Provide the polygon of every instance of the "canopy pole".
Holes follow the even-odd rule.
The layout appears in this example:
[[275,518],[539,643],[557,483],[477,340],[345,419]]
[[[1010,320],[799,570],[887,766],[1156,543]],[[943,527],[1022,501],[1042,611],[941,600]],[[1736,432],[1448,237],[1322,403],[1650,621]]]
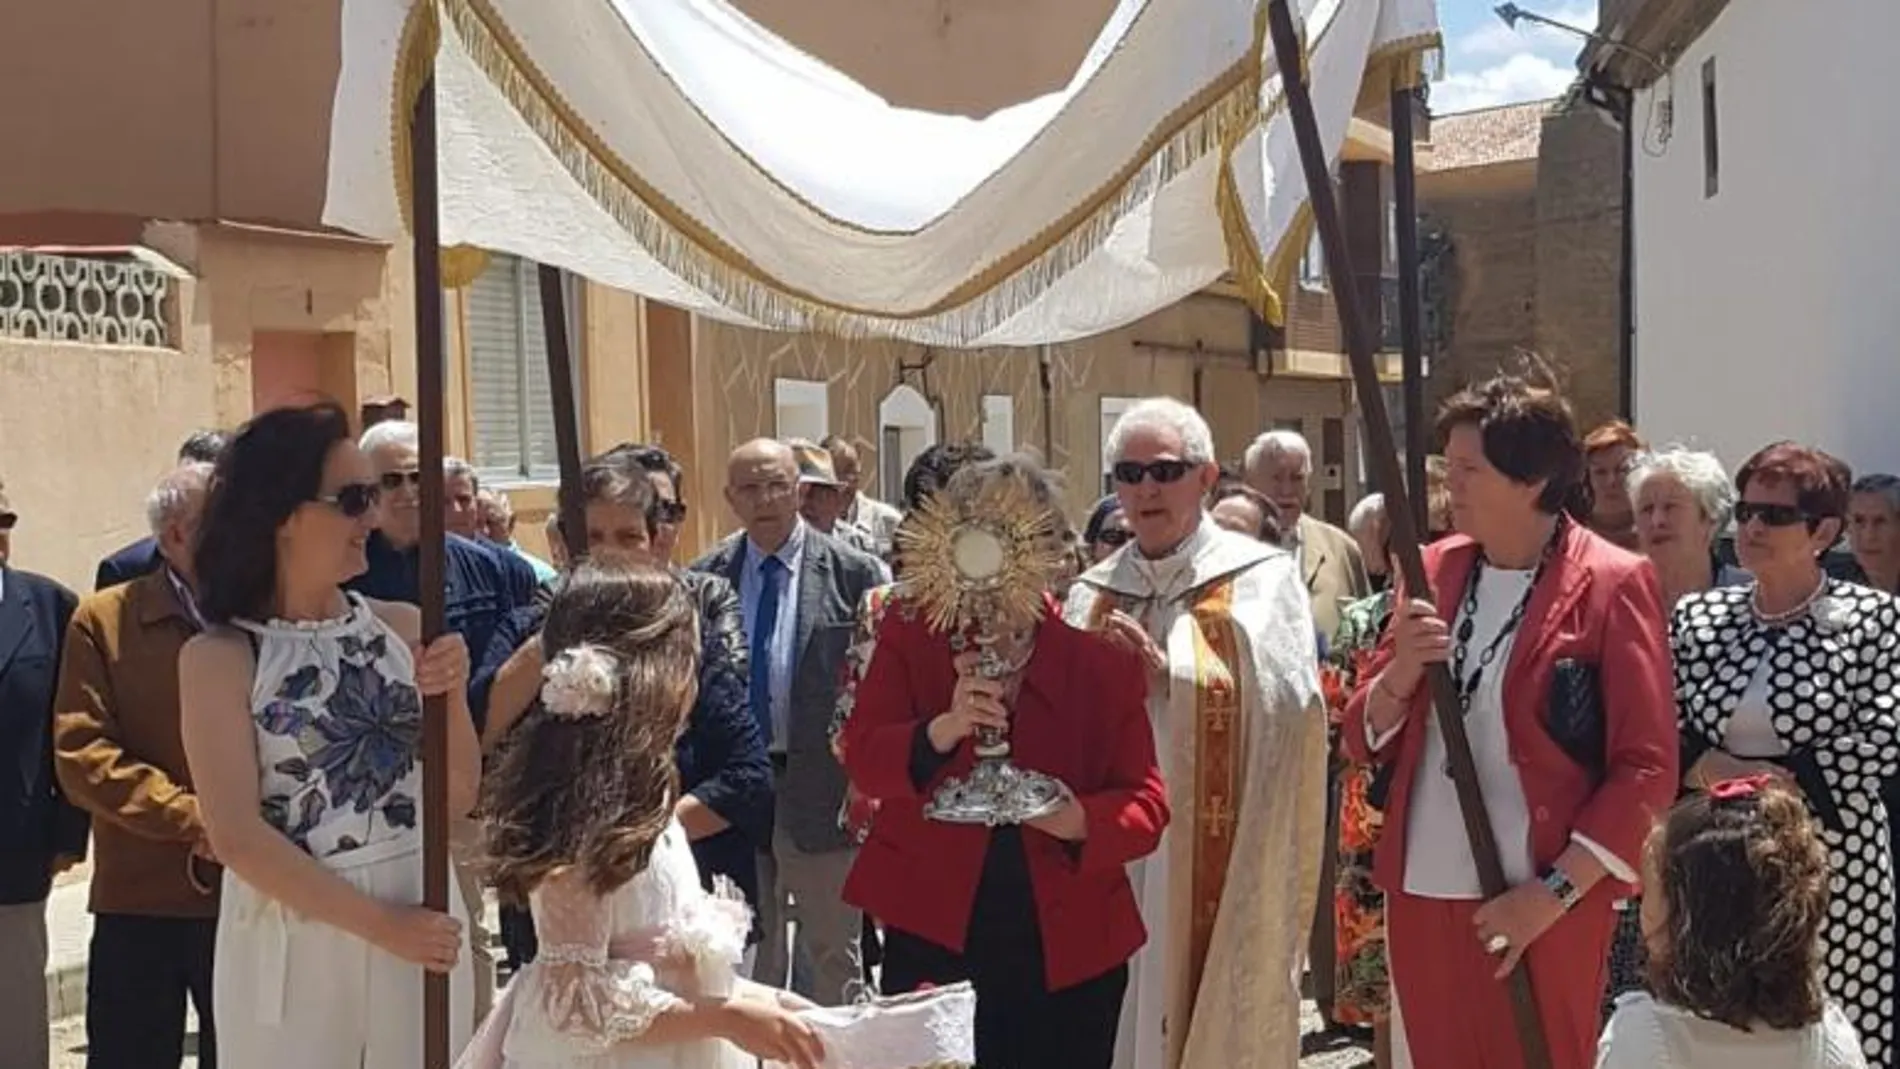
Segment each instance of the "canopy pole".
[[561,534],[570,564],[579,562],[586,555],[587,543],[583,495],[580,482],[581,468],[578,405],[563,272],[555,266],[539,264],[538,276],[560,481],[556,505],[560,518]]
[[[1401,380],[1402,408],[1406,433],[1406,486],[1415,531],[1429,531],[1427,470],[1426,459],[1431,447],[1425,412],[1421,289],[1415,139],[1416,87],[1402,80],[1394,83],[1389,106],[1394,148],[1394,187],[1402,369]],[[1388,514],[1396,503],[1388,499]]]
[[[1304,53],[1287,0],[1265,0],[1272,40],[1324,256],[1370,444],[1368,452],[1380,486],[1403,486],[1397,449],[1374,359],[1373,342],[1350,265],[1348,246],[1305,75]],[[1466,830],[1486,899],[1494,898],[1509,889],[1483,801],[1455,686],[1446,666],[1434,665],[1427,676],[1444,740]],[[1513,1014],[1528,1069],[1549,1069],[1550,1060],[1526,965],[1521,962],[1509,979]],[[1430,597],[1412,509],[1388,509],[1393,545],[1409,597]]]
[[[441,280],[435,81],[431,75],[418,93],[410,123],[413,278],[417,355],[419,444],[421,531],[419,550],[419,587],[423,640],[430,643],[445,632],[445,488],[443,478],[445,373],[444,316]],[[423,698],[422,776],[423,784],[422,828],[424,869],[423,905],[430,910],[449,912],[448,707],[443,695]],[[449,1069],[450,988],[447,974],[424,972],[424,1069]]]

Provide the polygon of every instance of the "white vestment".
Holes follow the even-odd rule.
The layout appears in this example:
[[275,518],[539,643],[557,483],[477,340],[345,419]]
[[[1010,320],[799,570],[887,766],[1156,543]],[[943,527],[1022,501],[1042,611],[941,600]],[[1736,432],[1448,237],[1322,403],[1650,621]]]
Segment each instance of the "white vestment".
[[1166,652],[1167,673],[1150,691],[1148,706],[1173,812],[1157,854],[1130,867],[1150,941],[1134,960],[1117,1043],[1115,1069],[1296,1069],[1299,1057],[1301,982],[1307,936],[1316,903],[1325,825],[1326,719],[1317,676],[1317,645],[1309,601],[1294,555],[1218,527],[1205,516],[1195,534],[1166,559],[1146,560],[1132,543],[1079,578],[1069,597],[1065,616],[1078,627],[1097,623],[1108,607],[1137,618]]

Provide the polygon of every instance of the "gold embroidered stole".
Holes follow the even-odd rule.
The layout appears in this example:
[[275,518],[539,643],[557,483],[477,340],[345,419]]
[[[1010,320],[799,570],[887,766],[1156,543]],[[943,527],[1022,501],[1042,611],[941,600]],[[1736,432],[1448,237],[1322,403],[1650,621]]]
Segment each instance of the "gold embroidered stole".
[[1238,662],[1240,646],[1232,610],[1234,581],[1230,578],[1211,585],[1190,609],[1194,653],[1193,796],[1188,947],[1186,957],[1187,1005],[1196,1003],[1230,862],[1237,819],[1236,807],[1242,791],[1243,727]]

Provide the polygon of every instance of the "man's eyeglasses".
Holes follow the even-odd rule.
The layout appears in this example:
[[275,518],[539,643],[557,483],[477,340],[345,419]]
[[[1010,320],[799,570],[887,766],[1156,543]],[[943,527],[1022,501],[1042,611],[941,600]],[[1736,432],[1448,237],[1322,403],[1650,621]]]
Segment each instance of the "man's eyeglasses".
[[383,472],[380,476],[379,481],[381,489],[387,492],[395,492],[401,489],[405,483],[412,487],[420,487],[421,481],[421,473],[418,469]]
[[677,525],[683,523],[688,513],[687,507],[683,502],[675,501],[665,501],[660,503],[657,508],[657,516],[660,523],[670,525]]
[[1131,486],[1140,484],[1144,478],[1152,478],[1157,484],[1171,484],[1180,480],[1196,465],[1177,459],[1165,459],[1148,462],[1128,461],[1117,462],[1112,469],[1113,477],[1117,483]]
[[1112,547],[1120,547],[1132,540],[1132,532],[1123,528],[1111,528],[1100,531],[1095,539],[1100,544]]
[[333,494],[318,496],[314,500],[318,503],[330,506],[346,518],[357,519],[375,509],[380,500],[381,489],[378,485],[367,483],[349,483],[338,488]]
[[1794,526],[1806,522],[1808,517],[1799,506],[1775,503],[1757,503],[1744,501],[1735,505],[1734,514],[1737,525],[1745,525],[1751,521],[1759,519],[1765,526],[1777,528]]

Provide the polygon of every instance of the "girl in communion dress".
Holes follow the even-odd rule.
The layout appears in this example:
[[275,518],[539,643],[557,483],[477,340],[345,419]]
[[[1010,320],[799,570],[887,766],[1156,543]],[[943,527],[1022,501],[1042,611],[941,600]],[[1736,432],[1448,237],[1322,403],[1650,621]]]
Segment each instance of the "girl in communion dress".
[[678,789],[673,748],[695,696],[698,644],[693,599],[674,576],[658,569],[581,566],[555,594],[542,636],[548,662],[539,704],[517,727],[482,790],[493,883],[504,899],[531,907],[540,939],[540,956],[514,979],[460,1062],[457,1069],[748,1069],[761,1060],[814,1069],[825,1059],[821,1041],[796,1013],[811,1006],[798,998],[735,978],[750,920],[736,888],[702,889],[686,836],[672,815]]

